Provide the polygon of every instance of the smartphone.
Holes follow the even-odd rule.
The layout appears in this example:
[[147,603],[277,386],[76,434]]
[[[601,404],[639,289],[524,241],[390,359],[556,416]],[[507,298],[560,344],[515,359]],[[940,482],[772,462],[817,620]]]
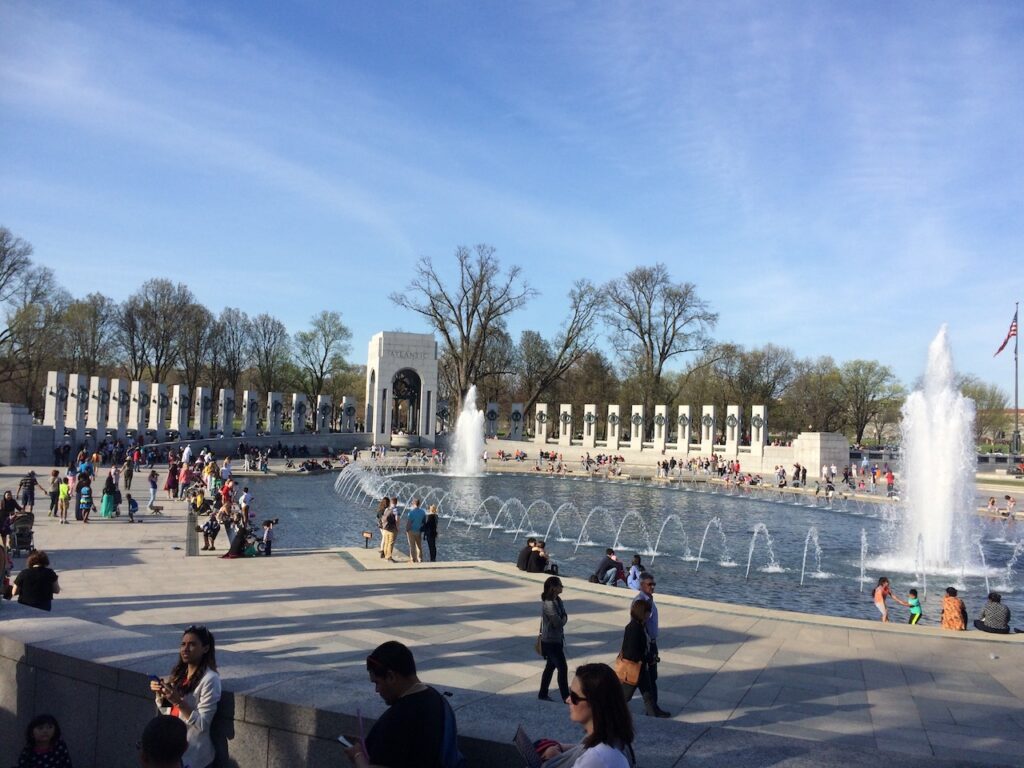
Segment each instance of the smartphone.
[[341,743],[344,747],[349,748],[353,746],[351,742],[343,735],[339,735],[336,740]]
[[158,676],[154,675],[150,675],[149,677],[150,681],[158,683],[162,683],[162,679]]

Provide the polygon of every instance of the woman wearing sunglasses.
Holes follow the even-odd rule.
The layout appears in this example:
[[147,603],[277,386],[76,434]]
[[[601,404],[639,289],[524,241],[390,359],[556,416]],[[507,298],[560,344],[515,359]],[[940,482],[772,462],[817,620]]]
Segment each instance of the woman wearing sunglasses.
[[570,719],[584,728],[584,739],[576,745],[546,743],[546,747],[540,755],[546,768],[633,768],[636,763],[632,745],[634,734],[632,719],[624,698],[618,677],[610,667],[600,662],[579,666],[571,683],[567,700]]
[[151,679],[150,688],[156,694],[157,706],[160,711],[180,718],[187,727],[188,748],[181,762],[195,768],[208,768],[214,763],[215,753],[211,737],[211,727],[221,695],[221,682],[216,669],[214,636],[205,626],[192,625],[183,632],[178,660],[168,677]]

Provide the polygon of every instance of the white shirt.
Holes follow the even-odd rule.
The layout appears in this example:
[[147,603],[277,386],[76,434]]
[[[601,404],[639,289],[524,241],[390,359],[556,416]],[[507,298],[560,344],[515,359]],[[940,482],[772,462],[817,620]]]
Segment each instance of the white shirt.
[[238,501],[240,506],[250,506],[252,497],[251,494],[247,492],[243,492],[239,497]]
[[629,761],[623,753],[607,744],[601,744],[585,750],[573,764],[574,768],[630,768]]

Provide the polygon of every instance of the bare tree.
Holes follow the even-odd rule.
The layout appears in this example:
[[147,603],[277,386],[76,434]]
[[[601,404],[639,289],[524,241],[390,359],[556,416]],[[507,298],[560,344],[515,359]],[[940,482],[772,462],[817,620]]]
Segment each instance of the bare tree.
[[[14,235],[7,227],[0,227],[0,303],[6,303],[15,293],[19,289],[24,278],[31,266],[31,258],[33,251],[31,244]],[[6,324],[0,331],[0,344],[6,341],[11,332],[10,324]]]
[[194,302],[181,308],[179,314],[177,345],[177,352],[181,367],[183,382],[187,387],[189,398],[193,397],[201,376],[210,363],[213,352],[211,342],[215,328],[214,315],[204,306]]
[[285,370],[289,360],[290,347],[288,331],[282,322],[268,314],[262,313],[253,318],[249,340],[250,348],[250,355],[261,391],[267,393],[275,391],[284,380]]
[[294,337],[293,351],[303,390],[311,401],[315,401],[318,396],[324,392],[326,381],[333,372],[342,370],[345,366],[344,356],[350,349],[351,331],[343,324],[339,312],[325,311],[320,312],[311,319],[309,330],[297,332]]
[[694,283],[673,283],[665,265],[658,264],[653,267],[637,267],[618,280],[611,281],[604,287],[608,302],[605,318],[612,330],[611,341],[628,369],[634,372],[642,386],[645,412],[649,413],[654,402],[666,399],[661,385],[666,364],[674,358],[687,353],[708,351],[713,344],[710,333],[719,318],[698,295]]
[[144,323],[142,318],[141,299],[134,294],[124,301],[117,309],[114,320],[113,336],[116,350],[120,358],[120,364],[130,380],[140,380],[148,364],[149,356],[148,339],[144,331]]
[[111,298],[99,293],[91,293],[83,299],[72,301],[64,311],[63,324],[66,333],[63,354],[68,370],[99,372],[108,369],[113,363],[118,306]]
[[520,352],[524,369],[524,383],[528,382],[525,394],[524,412],[529,413],[542,394],[557,382],[562,381],[568,371],[593,349],[598,335],[598,320],[606,304],[605,295],[588,281],[582,279],[577,281],[569,291],[569,313],[552,342],[546,342],[536,332],[528,331],[523,333],[520,344]]
[[9,333],[2,345],[5,360],[9,362],[4,371],[4,379],[14,385],[15,399],[28,405],[30,409],[38,411],[42,406],[42,393],[46,370],[60,344],[63,334],[61,319],[72,297],[62,288],[54,288],[55,277],[50,269],[43,267],[29,267],[19,277],[17,289],[7,296],[11,306],[6,318]]
[[513,266],[503,273],[492,246],[478,244],[473,251],[460,245],[455,254],[459,272],[457,280],[447,285],[429,257],[422,257],[416,266],[416,275],[404,292],[393,293],[390,298],[396,304],[422,315],[441,336],[444,349],[450,360],[453,390],[449,394],[454,407],[458,407],[464,394],[480,375],[489,335],[499,320],[525,305],[536,293],[521,277],[521,269]]
[[153,381],[164,381],[169,373],[177,366],[179,355],[178,335],[181,309],[194,303],[194,298],[190,290],[182,283],[175,284],[165,279],[152,279],[147,281],[121,305],[117,317],[115,337],[120,350],[124,366],[130,378],[139,379],[147,370]]
[[[246,368],[250,359],[252,326],[247,314],[239,309],[225,308],[221,313],[215,325],[211,338],[212,356],[210,366],[211,384],[215,389],[229,388],[237,393],[242,373]],[[237,396],[236,401],[241,402]]]

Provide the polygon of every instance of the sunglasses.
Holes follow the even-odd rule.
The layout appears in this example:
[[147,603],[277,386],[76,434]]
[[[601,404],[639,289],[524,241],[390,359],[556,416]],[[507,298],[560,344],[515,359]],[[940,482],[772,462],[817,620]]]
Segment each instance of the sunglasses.
[[568,697],[570,702],[574,705],[578,705],[582,702],[588,701],[588,699],[578,694],[570,689]]
[[208,635],[209,632],[205,625],[195,625],[193,624],[184,629],[182,634],[197,634],[201,636]]

